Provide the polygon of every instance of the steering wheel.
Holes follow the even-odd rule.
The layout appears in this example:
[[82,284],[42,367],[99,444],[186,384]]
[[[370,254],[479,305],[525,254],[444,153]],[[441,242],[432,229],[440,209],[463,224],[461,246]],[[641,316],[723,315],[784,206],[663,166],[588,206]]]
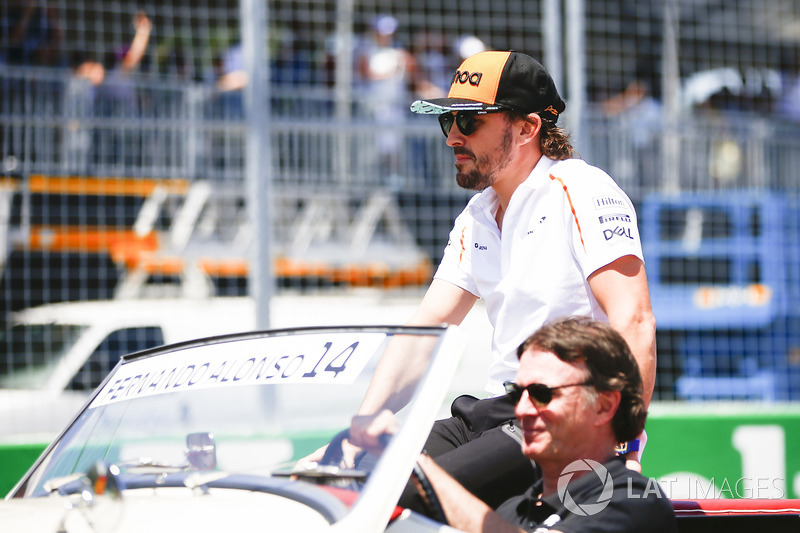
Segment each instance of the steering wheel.
[[[431,484],[427,476],[417,462],[415,463],[412,475],[412,481],[421,495],[423,501],[429,512],[431,517],[441,523],[448,524],[447,519],[440,501]],[[338,432],[331,440],[319,464],[321,468],[332,467],[338,467],[343,458],[343,441],[349,437],[349,428]],[[379,439],[384,445],[388,445],[390,439],[390,435],[384,433]]]
[[349,428],[338,432],[331,440],[322,458],[319,463],[322,466],[339,466],[344,457],[343,445],[345,439],[349,438]]
[[418,463],[415,463],[412,475],[412,481],[417,489],[428,511],[430,517],[439,522],[448,525],[449,524],[440,501],[431,484],[427,476]]

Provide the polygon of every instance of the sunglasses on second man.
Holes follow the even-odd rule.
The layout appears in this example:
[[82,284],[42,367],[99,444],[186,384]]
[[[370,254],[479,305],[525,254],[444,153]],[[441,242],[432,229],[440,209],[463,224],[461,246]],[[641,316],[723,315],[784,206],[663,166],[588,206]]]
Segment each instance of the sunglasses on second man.
[[455,122],[460,132],[466,136],[472,135],[478,128],[477,116],[495,113],[505,112],[504,108],[499,110],[483,111],[461,111],[456,114],[448,113],[440,114],[438,118],[442,131],[447,138]]
[[506,395],[513,401],[515,405],[519,403],[523,392],[527,391],[530,398],[534,405],[540,408],[547,406],[552,400],[554,395],[554,391],[563,388],[581,386],[592,386],[592,383],[588,381],[583,383],[569,384],[553,387],[549,387],[543,384],[535,383],[524,387],[513,382],[509,381],[504,383]]

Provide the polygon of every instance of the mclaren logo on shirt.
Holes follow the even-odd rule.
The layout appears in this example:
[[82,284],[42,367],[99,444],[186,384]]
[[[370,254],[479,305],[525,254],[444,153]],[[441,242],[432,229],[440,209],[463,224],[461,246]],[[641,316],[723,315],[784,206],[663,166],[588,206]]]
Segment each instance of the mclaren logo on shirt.
[[[542,216],[538,221],[537,226],[543,224],[545,221],[547,217],[546,216]],[[526,234],[528,236],[532,235],[536,232],[536,228],[532,228],[534,229],[529,229]]]
[[602,231],[606,241],[609,241],[617,237],[627,238],[628,239],[633,240],[633,238],[630,227],[617,226],[614,230],[608,229]]

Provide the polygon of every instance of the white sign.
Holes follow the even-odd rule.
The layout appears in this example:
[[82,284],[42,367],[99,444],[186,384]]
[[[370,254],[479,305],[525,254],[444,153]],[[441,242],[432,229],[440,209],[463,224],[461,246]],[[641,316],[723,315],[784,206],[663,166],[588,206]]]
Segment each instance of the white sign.
[[385,339],[386,333],[364,332],[319,333],[240,340],[189,348],[162,355],[132,361],[121,366],[94,399],[89,408],[147,396],[208,388],[258,384],[309,383],[327,383],[352,384]]

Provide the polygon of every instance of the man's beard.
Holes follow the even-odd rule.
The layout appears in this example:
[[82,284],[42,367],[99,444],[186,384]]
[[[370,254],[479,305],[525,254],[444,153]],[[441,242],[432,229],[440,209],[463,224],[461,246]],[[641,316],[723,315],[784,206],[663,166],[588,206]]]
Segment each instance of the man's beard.
[[493,154],[476,159],[473,153],[465,149],[454,148],[454,154],[463,154],[472,156],[474,160],[474,168],[469,171],[458,171],[456,177],[457,184],[462,188],[467,190],[482,191],[491,186],[495,181],[498,172],[507,167],[510,162],[508,157],[511,148],[512,134],[511,129],[506,129],[499,147]]

